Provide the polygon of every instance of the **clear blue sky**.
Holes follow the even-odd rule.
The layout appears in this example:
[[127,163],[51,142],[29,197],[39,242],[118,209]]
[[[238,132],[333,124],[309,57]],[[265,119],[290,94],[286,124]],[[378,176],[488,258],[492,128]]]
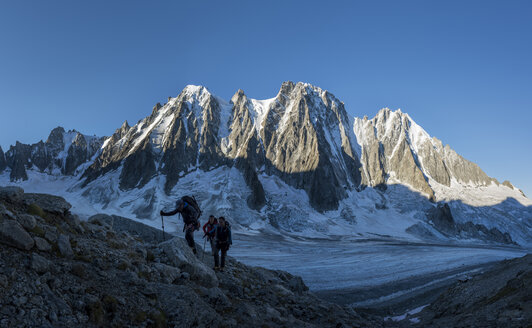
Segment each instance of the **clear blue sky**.
[[59,125],[88,134],[109,135],[126,120],[133,124],[150,113],[153,105],[179,93],[186,84],[203,84],[216,94],[228,100],[240,87],[251,97],[260,99],[273,97],[284,80],[310,82],[330,91],[345,102],[347,110],[354,116],[373,116],[382,107],[401,108],[432,135],[437,137],[500,181],[509,180],[532,197],[532,2],[528,1],[325,1],[167,1],[52,1],[3,1],[0,11],[0,144],[4,150],[16,141],[32,143],[47,137],[50,130]]

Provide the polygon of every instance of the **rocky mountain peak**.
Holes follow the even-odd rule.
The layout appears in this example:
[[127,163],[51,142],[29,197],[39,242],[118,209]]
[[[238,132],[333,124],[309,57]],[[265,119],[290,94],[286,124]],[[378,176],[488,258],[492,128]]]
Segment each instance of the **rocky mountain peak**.
[[121,136],[125,135],[128,131],[129,131],[130,127],[127,121],[128,120],[124,121],[120,129],[119,130]]
[[47,140],[46,143],[55,145],[58,147],[64,147],[64,143],[63,139],[65,132],[64,128],[62,127],[56,127],[51,131]]
[[238,107],[238,103],[239,105],[241,101],[248,101],[247,97],[242,89],[238,89],[237,91],[232,97],[230,101],[230,103],[234,106]]
[[299,96],[307,95],[310,96],[316,96],[322,98],[329,92],[320,88],[309,83],[299,82],[295,83],[291,81],[287,81],[282,84],[277,96],[278,99],[281,95],[282,96],[294,99]]
[[290,94],[294,88],[295,86],[295,84],[291,81],[286,81],[284,82],[283,82],[280,89],[278,94]]
[[205,87],[204,86],[188,85],[183,89],[183,90],[179,96],[178,98],[182,98],[186,100],[187,101],[197,101],[202,102],[204,99],[212,96],[211,92]]
[[442,142],[436,138],[431,136],[408,115],[400,110],[393,111],[388,108],[383,108],[371,120],[355,120],[354,128],[358,139],[363,145],[366,160],[371,160],[364,165],[370,185],[383,183],[391,178],[407,184],[435,199],[434,188],[440,185],[450,187],[452,178],[462,185],[471,185],[486,186],[493,182],[497,184],[496,180],[488,177],[478,166],[459,155],[448,145],[444,146]]

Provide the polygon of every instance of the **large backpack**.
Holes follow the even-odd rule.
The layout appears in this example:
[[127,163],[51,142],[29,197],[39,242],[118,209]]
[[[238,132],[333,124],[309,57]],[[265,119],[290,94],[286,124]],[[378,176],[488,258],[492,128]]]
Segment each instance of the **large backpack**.
[[[202,212],[197,202],[194,197],[188,196],[184,196],[183,195],[182,200],[191,206],[196,210],[198,214],[195,220],[198,221],[199,217],[201,217]],[[195,223],[198,224],[199,222]]]

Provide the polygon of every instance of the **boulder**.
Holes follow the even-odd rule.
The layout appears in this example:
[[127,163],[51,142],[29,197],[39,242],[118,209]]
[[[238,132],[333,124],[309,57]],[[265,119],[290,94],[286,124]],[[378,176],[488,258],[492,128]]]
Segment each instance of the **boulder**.
[[0,204],[0,220],[3,216],[4,217],[8,219],[16,220],[16,218],[14,214],[10,211],[1,203]]
[[22,200],[24,194],[24,190],[22,188],[13,186],[10,186],[6,187],[0,187],[0,200],[2,200],[7,201],[12,203],[19,202]]
[[177,267],[170,266],[162,263],[153,263],[155,268],[159,273],[161,277],[164,282],[169,284],[174,283],[175,279],[179,277],[181,272],[180,271]]
[[140,237],[143,241],[148,242],[158,242],[163,240],[163,234],[161,230],[157,229],[136,221],[126,218],[115,215],[97,214],[88,218],[88,222],[102,226],[112,230],[118,233],[123,232]]
[[72,258],[74,254],[72,248],[71,249],[70,239],[67,235],[61,234],[58,239],[58,247],[60,252],[62,256],[68,258]]
[[209,288],[212,287],[217,287],[219,283],[214,271],[198,259],[183,239],[176,237],[160,244],[159,246],[167,256],[171,264],[177,267],[182,271],[189,273],[192,280],[197,280],[199,284]]
[[51,250],[51,245],[44,239],[39,237],[35,237],[34,239],[36,248],[40,251],[44,251],[46,252]]
[[208,297],[209,303],[213,305],[215,308],[220,309],[231,306],[231,303],[227,296],[225,295],[221,289],[217,287],[213,287],[208,289],[206,295]]
[[288,281],[288,286],[292,292],[298,293],[299,294],[303,292],[308,291],[309,289],[305,284],[302,278],[298,276],[292,276]]
[[22,196],[24,201],[25,205],[36,204],[45,211],[52,213],[62,214],[66,214],[72,206],[62,197],[45,194],[27,193]]
[[0,243],[15,247],[24,250],[30,250],[34,245],[34,240],[24,229],[17,221],[11,220],[5,220],[0,223]]
[[33,215],[25,214],[21,214],[17,216],[17,218],[18,222],[27,230],[31,230],[35,228],[36,224],[36,220],[34,216]]
[[54,226],[51,230],[51,228],[47,228],[45,232],[44,238],[50,242],[52,243],[56,243],[58,238],[57,231],[57,230]]
[[38,273],[41,274],[48,272],[50,269],[50,262],[45,258],[35,253],[32,253],[31,260],[31,269],[32,269]]
[[84,227],[83,227],[79,218],[77,215],[74,215],[69,213],[66,217],[67,221],[72,228],[79,233],[84,233],[85,231]]

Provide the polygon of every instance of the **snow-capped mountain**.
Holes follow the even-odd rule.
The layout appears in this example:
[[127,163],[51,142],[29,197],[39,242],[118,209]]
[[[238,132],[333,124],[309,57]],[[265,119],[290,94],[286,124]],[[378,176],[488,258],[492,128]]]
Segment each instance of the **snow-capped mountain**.
[[[438,186],[451,187],[451,185],[470,186],[476,187],[487,186],[493,183],[499,185],[497,180],[489,177],[475,164],[465,159],[452,150],[448,145],[444,147],[441,141],[430,136],[406,114],[398,110],[394,112],[386,108],[378,112],[375,118],[368,120],[366,116],[362,119],[356,118],[354,128],[357,138],[362,145],[363,153],[362,159],[364,164],[363,169],[364,182],[368,185],[373,186],[395,182],[408,184],[415,189],[424,193],[431,199],[444,200],[444,194],[435,194]],[[509,182],[504,182],[508,187],[514,188]]]
[[84,174],[87,184],[111,170],[121,166],[120,183],[121,190],[145,186],[155,176],[162,173],[166,178],[165,191],[169,192],[178,182],[180,178],[197,169],[208,171],[221,166],[235,166],[244,174],[246,182],[253,192],[249,202],[252,208],[259,209],[265,204],[264,190],[256,174],[261,172],[278,176],[289,185],[307,192],[312,206],[319,210],[336,209],[340,200],[346,197],[346,189],[352,189],[360,184],[359,161],[355,151],[356,141],[350,120],[341,102],[329,93],[307,84],[286,82],[275,98],[264,101],[249,100],[242,90],[238,90],[229,103],[212,95],[205,87],[187,86],[178,97],[171,99],[164,106],[156,105],[151,115],[129,129],[126,122],[104,145],[101,154]]
[[[156,219],[159,208],[170,205],[176,198],[185,193],[195,194],[205,211],[227,215],[243,230],[273,230],[299,234],[348,235],[382,234],[396,237],[438,240],[461,239],[477,239],[526,244],[532,240],[532,202],[508,182],[502,184],[486,175],[477,165],[466,160],[440,141],[431,137],[405,113],[383,109],[373,119],[349,117],[342,102],[329,92],[305,83],[284,82],[275,98],[264,100],[249,99],[241,89],[227,102],[200,86],[187,86],[176,98],[169,98],[167,104],[154,106],[151,115],[131,127],[125,122],[110,138],[94,138],[56,128],[45,143],[12,146],[5,154],[6,167],[0,181],[18,181],[26,190],[39,189],[39,181],[64,188],[66,197],[82,212],[102,208],[118,214],[132,214],[141,219]],[[0,173],[3,156],[0,149]],[[446,207],[434,202],[447,202]]]

